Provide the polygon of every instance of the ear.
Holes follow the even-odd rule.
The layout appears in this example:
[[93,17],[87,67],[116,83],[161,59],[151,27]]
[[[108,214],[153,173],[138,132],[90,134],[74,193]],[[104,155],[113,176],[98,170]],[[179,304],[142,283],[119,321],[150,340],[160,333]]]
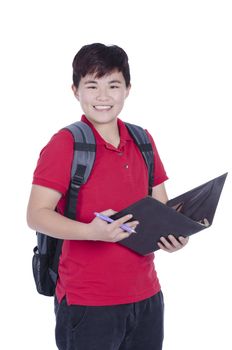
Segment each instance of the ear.
[[71,87],[74,94],[74,95],[78,100],[79,102],[79,96],[77,87],[74,85],[71,86]]
[[131,83],[126,89],[125,97],[126,99],[129,95],[131,87]]

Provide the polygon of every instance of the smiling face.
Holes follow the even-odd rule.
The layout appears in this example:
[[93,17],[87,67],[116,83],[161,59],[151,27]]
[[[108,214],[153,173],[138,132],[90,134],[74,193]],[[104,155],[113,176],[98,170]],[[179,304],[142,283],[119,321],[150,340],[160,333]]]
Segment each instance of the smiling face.
[[123,107],[125,100],[129,93],[130,87],[126,87],[125,80],[122,73],[116,70],[100,78],[96,78],[95,74],[88,74],[84,77],[81,78],[78,88],[76,88],[73,84],[72,88],[76,97],[79,101],[81,105],[83,111],[86,116],[89,120],[95,127],[101,124],[115,124],[117,118]]

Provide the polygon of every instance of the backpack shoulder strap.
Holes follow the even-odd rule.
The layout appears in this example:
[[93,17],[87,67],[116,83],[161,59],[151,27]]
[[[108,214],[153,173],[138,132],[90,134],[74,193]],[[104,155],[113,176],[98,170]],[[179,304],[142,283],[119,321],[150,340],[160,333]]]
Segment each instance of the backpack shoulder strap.
[[[76,216],[76,206],[79,190],[82,184],[86,182],[91,172],[95,158],[95,154],[96,148],[94,135],[90,127],[86,124],[82,122],[77,122],[64,128],[69,130],[72,133],[74,141],[74,152],[71,173],[71,177],[69,189],[67,196],[67,202],[64,215],[75,220]],[[40,294],[50,296],[54,295],[57,281],[59,261],[63,243],[63,240],[50,237],[37,231],[37,247],[34,248],[33,265],[33,271],[37,289]]]
[[149,179],[149,187],[148,194],[151,195],[152,193],[152,189],[154,181],[154,154],[152,146],[148,136],[145,130],[141,127],[133,124],[127,123],[125,123],[126,126],[129,132],[133,138],[136,144],[139,148],[142,154],[148,169]]
[[78,195],[80,188],[87,180],[91,172],[95,159],[96,149],[96,145],[95,138],[93,134],[92,129],[84,122],[79,121],[63,128],[68,130],[72,133],[74,140],[74,152],[71,173],[71,177],[65,212],[65,216],[75,220],[76,216],[76,206]]

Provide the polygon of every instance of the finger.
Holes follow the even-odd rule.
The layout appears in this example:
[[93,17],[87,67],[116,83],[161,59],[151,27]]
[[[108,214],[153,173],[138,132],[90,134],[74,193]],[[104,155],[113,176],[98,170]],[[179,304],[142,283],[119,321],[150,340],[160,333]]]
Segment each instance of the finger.
[[126,222],[126,226],[130,227],[131,228],[135,229],[139,223],[140,222],[136,220],[134,221]]
[[170,253],[171,251],[171,250],[167,248],[162,244],[164,243],[158,242],[157,243],[158,247],[163,250]]
[[166,237],[161,237],[160,240],[162,244],[165,248],[169,250],[173,249],[173,247],[170,241],[165,238]]
[[110,216],[116,213],[117,212],[111,209],[106,209],[108,210],[101,211],[101,214],[108,216]]
[[127,233],[123,231],[119,233],[118,233],[115,238],[114,242],[117,242],[129,237],[131,234],[129,233]]
[[[126,215],[114,221],[111,225],[115,227],[115,228],[117,227],[121,227],[119,226],[125,223],[132,218],[133,215],[129,214],[127,215]],[[129,225],[129,222],[126,224]]]
[[176,248],[180,248],[182,245],[181,241],[178,240],[180,239],[176,239],[176,237],[172,235],[168,235],[168,239],[171,243],[172,246]]
[[187,244],[189,240],[189,237],[185,237],[181,236],[179,237],[178,238],[178,239],[181,243],[183,246]]

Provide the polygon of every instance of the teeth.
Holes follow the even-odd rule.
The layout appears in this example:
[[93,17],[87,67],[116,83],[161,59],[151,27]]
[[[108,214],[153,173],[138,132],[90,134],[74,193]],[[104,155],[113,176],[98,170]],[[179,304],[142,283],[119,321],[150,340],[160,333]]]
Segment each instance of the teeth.
[[94,106],[95,109],[102,110],[106,110],[111,108],[111,106],[104,106],[100,105],[98,106]]

